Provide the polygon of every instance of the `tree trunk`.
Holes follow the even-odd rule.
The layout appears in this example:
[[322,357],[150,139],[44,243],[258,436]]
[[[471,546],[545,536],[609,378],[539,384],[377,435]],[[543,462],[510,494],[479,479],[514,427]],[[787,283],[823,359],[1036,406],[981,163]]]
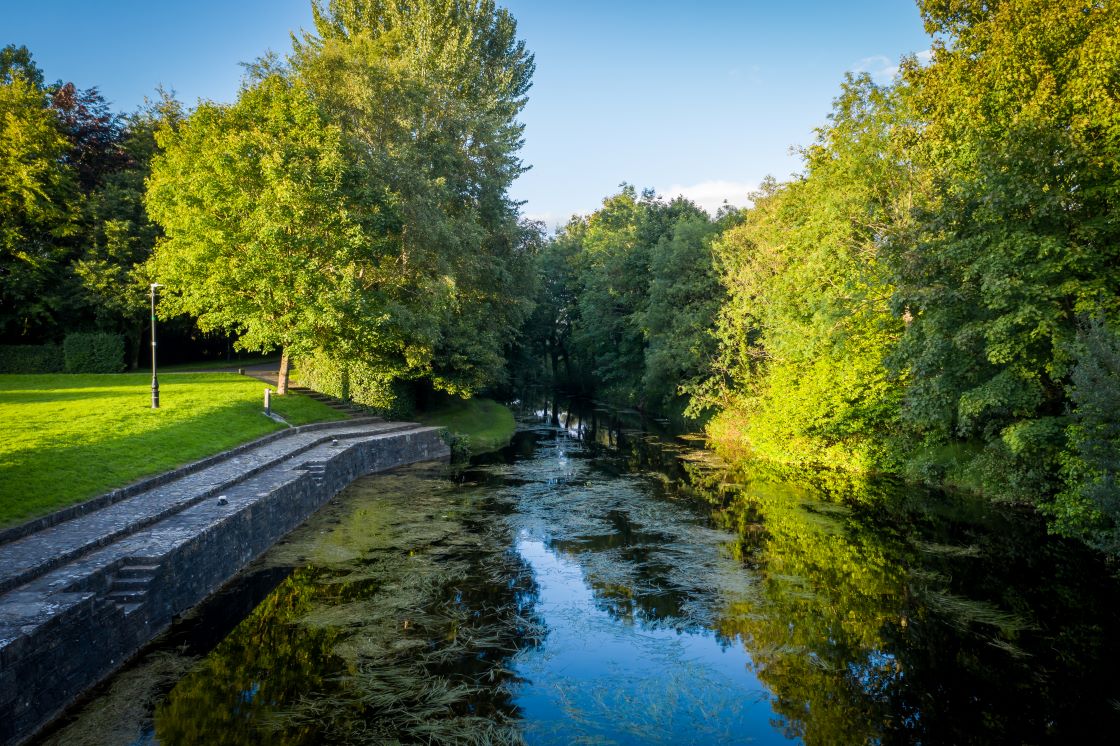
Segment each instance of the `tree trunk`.
[[135,335],[130,335],[130,370],[134,371],[138,370],[140,362],[140,353],[145,329],[142,323],[135,331]]
[[554,387],[557,385],[558,377],[559,359],[558,344],[555,333],[550,336],[549,343],[549,349],[551,368],[550,370],[551,382]]
[[286,347],[282,352],[278,376],[277,389],[277,394],[281,396],[285,395],[288,390],[288,385],[290,362]]

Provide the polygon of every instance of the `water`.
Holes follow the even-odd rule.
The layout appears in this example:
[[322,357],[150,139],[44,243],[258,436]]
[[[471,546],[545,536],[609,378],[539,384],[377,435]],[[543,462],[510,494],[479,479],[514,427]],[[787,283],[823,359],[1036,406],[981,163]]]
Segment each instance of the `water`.
[[1107,741],[1120,725],[1120,691],[1115,674],[1120,626],[1120,586],[1098,556],[1047,535],[1041,520],[1027,512],[885,483],[859,483],[820,475],[793,482],[762,473],[731,473],[686,441],[656,438],[594,414],[565,428],[527,424],[504,454],[460,471],[428,464],[360,480],[217,595],[158,641],[47,737],[59,743],[280,744],[410,742],[469,743],[1058,743]]

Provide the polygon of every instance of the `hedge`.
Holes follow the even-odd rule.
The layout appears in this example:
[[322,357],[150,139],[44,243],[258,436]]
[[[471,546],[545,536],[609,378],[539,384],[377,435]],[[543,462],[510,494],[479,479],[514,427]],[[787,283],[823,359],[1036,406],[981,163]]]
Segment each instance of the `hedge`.
[[24,374],[55,373],[62,372],[65,368],[65,363],[63,351],[59,345],[14,345],[0,346],[0,374]]
[[387,380],[367,365],[357,362],[342,362],[319,353],[298,359],[294,376],[302,385],[319,392],[368,407],[380,415],[390,419],[407,419],[413,415],[415,407],[411,391],[406,383],[391,379]]
[[119,373],[125,369],[125,342],[122,335],[104,333],[73,333],[64,338],[63,349],[65,364],[65,371],[69,373]]

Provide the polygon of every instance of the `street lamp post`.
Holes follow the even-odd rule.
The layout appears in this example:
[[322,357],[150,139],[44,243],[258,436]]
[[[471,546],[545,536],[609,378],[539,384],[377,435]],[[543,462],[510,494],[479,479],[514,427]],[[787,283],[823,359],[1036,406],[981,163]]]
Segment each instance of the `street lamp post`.
[[151,283],[150,288],[151,312],[151,351],[152,373],[151,394],[152,408],[155,409],[159,408],[159,388],[157,375],[156,338],[156,328],[155,299],[156,289],[163,286],[157,283]]

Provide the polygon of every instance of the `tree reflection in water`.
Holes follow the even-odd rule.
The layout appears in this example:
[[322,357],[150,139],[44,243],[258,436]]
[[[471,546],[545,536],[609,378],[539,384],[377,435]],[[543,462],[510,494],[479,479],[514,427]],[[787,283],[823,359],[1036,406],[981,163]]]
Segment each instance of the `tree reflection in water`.
[[788,730],[809,743],[960,743],[1094,742],[1119,724],[1113,661],[1117,660],[1120,601],[1117,584],[1103,561],[1076,544],[1047,535],[1043,520],[1025,510],[878,481],[863,482],[834,475],[807,488],[759,471],[735,474],[685,462],[683,485],[712,504],[714,524],[734,530],[738,538],[729,550],[759,577],[756,597],[726,606],[718,623],[720,633],[745,645]]
[[509,688],[515,679],[504,663],[513,652],[538,640],[539,631],[530,611],[534,587],[502,526],[484,519],[485,500],[454,486],[440,470],[435,480],[423,467],[369,481],[352,490],[267,555],[264,564],[300,567],[171,691],[155,713],[155,732],[160,743],[279,743],[361,742],[391,739],[448,741],[465,735],[499,741],[518,740]]
[[[687,439],[653,436],[601,410],[558,416],[563,428],[528,427],[505,452],[458,471],[422,466],[361,480],[269,553],[233,589],[276,574],[284,580],[218,643],[177,654],[199,659],[172,687],[152,676],[157,707],[147,715],[159,743],[541,742],[706,742],[909,743],[1100,742],[1099,734],[1120,725],[1120,691],[1112,670],[1120,652],[1120,590],[1108,566],[1080,547],[1046,535],[1042,520],[1018,508],[827,473],[779,476],[760,467],[731,472]],[[186,634],[180,628],[144,658],[174,673],[167,657]],[[55,740],[74,744],[91,731],[84,714]],[[206,628],[215,615],[204,611],[185,628]],[[136,676],[119,690],[138,696]]]

